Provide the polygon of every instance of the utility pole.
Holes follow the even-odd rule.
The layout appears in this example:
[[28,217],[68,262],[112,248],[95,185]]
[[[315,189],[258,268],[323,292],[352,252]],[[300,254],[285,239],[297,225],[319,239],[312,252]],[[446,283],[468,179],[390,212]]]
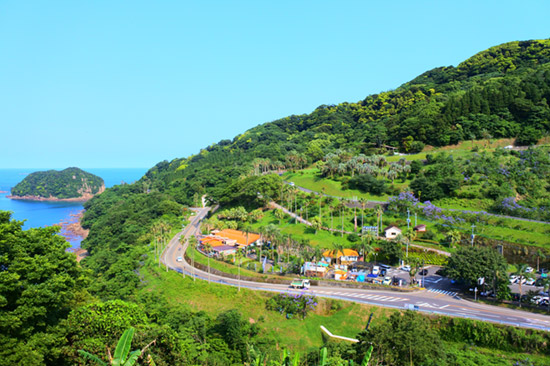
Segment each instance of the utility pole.
[[474,242],[475,235],[474,232],[474,228],[476,227],[475,224],[472,224],[471,229],[472,227],[471,242],[471,246],[473,246]]
[[417,225],[417,214],[415,211],[415,228]]
[[407,208],[407,230],[411,229],[410,228],[410,210],[411,209]]

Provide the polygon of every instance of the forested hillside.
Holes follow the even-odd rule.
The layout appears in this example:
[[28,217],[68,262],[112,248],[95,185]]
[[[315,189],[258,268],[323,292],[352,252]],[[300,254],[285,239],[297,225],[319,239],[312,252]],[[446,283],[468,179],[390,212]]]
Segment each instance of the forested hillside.
[[61,199],[80,198],[84,196],[89,198],[105,189],[103,179],[90,173],[84,171],[78,168],[72,167],[59,171],[53,170],[31,173],[15,186],[11,190],[12,195],[16,197],[21,197],[30,196],[40,198],[52,198]]
[[402,152],[420,151],[425,145],[442,146],[469,140],[493,138],[515,138],[518,145],[531,145],[550,132],[550,40],[507,43],[481,52],[455,67],[436,68],[423,74],[395,90],[369,96],[360,102],[320,106],[310,114],[291,116],[257,126],[230,140],[223,140],[204,149],[196,155],[159,164],[149,171],[142,183],[172,194],[179,203],[191,204],[195,194],[209,193],[214,199],[219,199],[221,186],[253,169],[252,161],[258,158],[256,168],[278,169],[303,167],[320,160],[328,153],[338,149],[370,155],[377,152],[386,145],[398,148]]

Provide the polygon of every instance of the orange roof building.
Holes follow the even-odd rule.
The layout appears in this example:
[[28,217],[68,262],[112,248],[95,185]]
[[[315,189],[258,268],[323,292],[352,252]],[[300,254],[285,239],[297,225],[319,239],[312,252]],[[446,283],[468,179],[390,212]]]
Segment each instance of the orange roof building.
[[323,257],[330,258],[339,258],[343,256],[346,257],[358,257],[359,255],[357,251],[350,249],[345,248],[347,249],[343,249],[343,253],[339,250],[335,256],[332,250],[328,250],[323,253]]
[[254,243],[260,239],[260,235],[255,233],[249,232],[247,240],[247,233],[237,230],[229,229],[225,229],[216,233],[216,236],[227,239],[235,241],[237,245],[241,246],[245,246],[250,245]]
[[208,236],[200,240],[200,243],[203,245],[208,244],[212,247],[216,247],[223,246],[225,245],[224,241],[219,238],[211,237]]

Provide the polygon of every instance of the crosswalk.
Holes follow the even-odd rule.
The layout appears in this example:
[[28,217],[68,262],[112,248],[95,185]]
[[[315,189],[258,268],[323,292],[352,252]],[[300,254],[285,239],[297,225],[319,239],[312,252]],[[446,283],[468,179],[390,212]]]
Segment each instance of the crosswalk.
[[343,292],[321,291],[316,291],[316,293],[322,294],[326,294],[332,296],[350,297],[367,300],[387,302],[407,301],[410,299],[400,297],[390,296],[371,294],[352,292]]
[[429,292],[441,294],[451,296],[456,296],[457,294],[456,292],[448,291],[440,289],[434,288],[428,288],[427,291]]

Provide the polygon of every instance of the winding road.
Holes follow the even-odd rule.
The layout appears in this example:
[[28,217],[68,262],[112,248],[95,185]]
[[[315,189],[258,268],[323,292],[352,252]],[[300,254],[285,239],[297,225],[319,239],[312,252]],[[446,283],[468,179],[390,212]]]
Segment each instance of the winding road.
[[[443,292],[434,292],[426,290],[422,290],[411,292],[403,292],[320,286],[313,286],[306,292],[312,295],[327,298],[332,298],[385,307],[400,309],[410,309],[424,312],[456,317],[460,317],[504,324],[518,327],[531,328],[550,331],[550,316],[493,306],[461,299]],[[183,254],[188,244],[187,240],[181,245],[179,240],[182,236],[186,239],[199,232],[200,222],[208,213],[209,208],[194,208],[196,215],[192,216],[189,224],[180,232],[174,236],[160,258],[168,269],[204,280],[226,285],[245,288],[257,291],[284,292],[301,292],[297,290],[290,289],[288,285],[272,284],[238,280],[207,273],[193,267],[185,261]],[[177,262],[179,256],[183,256],[183,261]]]

